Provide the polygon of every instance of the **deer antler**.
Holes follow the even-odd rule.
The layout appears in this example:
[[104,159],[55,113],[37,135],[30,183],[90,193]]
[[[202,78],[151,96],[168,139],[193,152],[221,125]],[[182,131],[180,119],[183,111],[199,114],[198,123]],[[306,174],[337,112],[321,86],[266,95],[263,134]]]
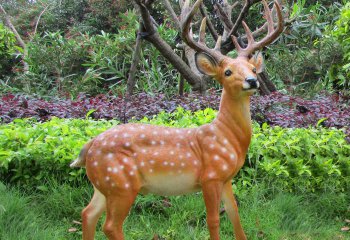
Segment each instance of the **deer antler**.
[[204,52],[209,54],[219,62],[224,56],[220,52],[221,37],[218,37],[214,50],[210,48],[205,45],[205,41],[206,17],[202,20],[199,32],[199,42],[194,41],[192,34],[191,25],[192,20],[194,15],[201,6],[203,0],[197,0],[191,9],[189,5],[190,0],[186,0],[184,3],[181,14],[182,24],[181,22],[182,33],[182,37],[186,44],[198,52]]
[[262,0],[263,6],[264,4],[265,16],[267,23],[268,33],[264,38],[257,42],[254,39],[253,34],[246,23],[242,20],[242,24],[245,30],[248,42],[247,48],[242,48],[238,42],[237,38],[235,36],[231,36],[239,56],[244,57],[249,57],[252,53],[261,48],[269,44],[275,40],[283,30],[284,23],[283,22],[283,18],[280,5],[277,0],[274,1],[278,21],[276,30],[275,28],[272,15],[272,11],[270,10],[266,1]]

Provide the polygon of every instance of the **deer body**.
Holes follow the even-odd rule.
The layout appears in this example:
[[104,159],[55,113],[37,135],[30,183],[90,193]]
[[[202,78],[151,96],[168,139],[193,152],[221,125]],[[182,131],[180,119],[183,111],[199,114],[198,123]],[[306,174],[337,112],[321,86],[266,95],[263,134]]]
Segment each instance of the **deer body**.
[[[144,194],[151,193],[165,196],[178,195],[199,191],[204,182],[216,180],[223,182],[231,181],[243,164],[246,152],[250,142],[251,130],[249,110],[249,99],[245,100],[246,104],[231,100],[227,100],[229,105],[225,107],[225,91],[221,107],[217,119],[212,123],[196,128],[181,129],[139,124],[127,124],[115,127],[101,134],[93,140],[92,144],[88,150],[86,158],[86,166],[87,174],[93,185],[106,196],[116,194],[122,190],[133,190]],[[232,125],[232,121],[236,121],[238,116],[244,122]],[[241,125],[246,125],[246,129],[242,130]],[[240,126],[236,130],[233,126]],[[241,104],[242,108],[236,107]],[[231,109],[229,113],[227,109]]]
[[247,25],[243,22],[249,45],[245,48],[241,48],[236,38],[231,37],[238,53],[238,57],[234,59],[224,56],[217,50],[221,39],[219,38],[214,50],[204,45],[205,17],[201,25],[199,43],[194,41],[190,32],[190,24],[195,11],[199,8],[202,0],[197,0],[192,9],[188,10],[189,0],[184,3],[185,8],[184,12],[188,13],[184,19],[182,37],[188,46],[196,50],[195,61],[199,71],[213,78],[223,86],[221,101],[218,115],[212,123],[196,128],[181,129],[139,124],[126,124],[115,127],[99,135],[84,146],[77,160],[73,162],[70,166],[85,166],[88,177],[95,189],[94,195],[90,203],[82,212],[83,232],[83,240],[93,240],[98,219],[105,210],[107,214],[104,231],[108,238],[114,240],[124,240],[124,235],[122,229],[123,223],[137,195],[151,193],[162,195],[179,195],[201,190],[207,210],[207,223],[211,240],[219,240],[219,210],[221,199],[224,203],[225,209],[234,227],[235,236],[237,240],[247,240],[240,222],[237,205],[232,191],[231,180],[238,172],[243,165],[252,134],[249,101],[250,97],[259,87],[256,74],[262,71],[263,63],[261,55],[254,57],[250,56],[253,52],[276,39],[283,28],[281,10],[276,0],[275,4],[277,15],[279,21],[276,30],[267,3],[263,0],[267,22],[268,35],[256,43]]

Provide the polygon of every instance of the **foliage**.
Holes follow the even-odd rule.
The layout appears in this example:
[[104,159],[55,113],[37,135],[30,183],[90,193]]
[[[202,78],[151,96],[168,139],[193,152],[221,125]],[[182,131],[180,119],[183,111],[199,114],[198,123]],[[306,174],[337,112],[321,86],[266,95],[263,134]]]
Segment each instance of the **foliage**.
[[[132,96],[128,101],[121,96],[99,95],[95,97],[88,97],[81,95],[74,101],[66,99],[52,99],[49,101],[21,95],[5,94],[0,99],[0,115],[1,121],[5,123],[10,122],[17,118],[34,117],[40,121],[45,121],[54,116],[62,118],[84,118],[89,111],[94,110],[90,117],[97,119],[117,119],[122,122],[128,122],[131,118],[139,119],[145,117],[150,117],[162,111],[169,112],[173,112],[179,106],[192,112],[207,108],[219,109],[220,96],[215,92],[210,92],[205,96],[193,93],[188,94],[183,97],[175,96],[168,98],[163,94],[157,94],[151,95],[143,93]],[[267,96],[256,96],[252,97],[251,106],[252,118],[261,125],[267,123],[272,126],[293,127],[302,128],[311,126],[315,127],[319,125],[326,127],[347,128],[347,134],[350,138],[350,114],[349,99],[341,95],[321,95],[313,100],[304,99],[300,97],[287,95],[277,92]]]
[[334,82],[338,88],[342,89],[350,95],[349,87],[350,89],[350,36],[350,3],[348,3],[342,8],[339,20],[336,23],[334,28],[330,33],[331,37],[338,41],[341,47],[343,54],[343,61],[339,63],[334,65],[331,70],[329,76],[330,80]]
[[[261,127],[254,123],[254,133],[246,167],[240,172],[241,185],[250,185],[257,181],[272,181],[278,186],[291,190],[301,188],[310,191],[328,187],[343,191],[349,188],[350,180],[350,145],[345,142],[345,135],[341,130],[317,128],[303,129],[285,129],[278,127],[272,128],[265,124]],[[39,123],[33,120],[22,120],[18,119],[9,124],[0,126],[0,134],[5,137],[0,139],[1,152],[0,157],[0,175],[2,181],[21,184],[27,184],[33,186],[40,186],[45,179],[55,178],[59,181],[73,181],[81,177],[83,173],[82,169],[77,170],[69,169],[69,164],[78,154],[80,149],[85,142],[116,123],[115,121],[69,120],[53,118],[49,122]],[[207,109],[193,113],[180,108],[170,114],[163,112],[152,119],[143,118],[141,122],[180,127],[193,127],[211,122],[217,113],[213,110]]]
[[274,47],[273,52],[267,51],[267,70],[272,79],[277,85],[279,89],[285,89],[292,94],[296,93],[309,96],[325,89],[331,91],[334,89],[328,83],[325,78],[333,64],[341,61],[342,56],[341,46],[335,39],[327,37],[327,27],[335,23],[339,17],[340,4],[336,2],[330,3],[328,6],[322,5],[319,1],[310,5],[306,0],[293,1],[292,10],[290,16],[292,20],[291,25],[287,27],[278,45]]
[[39,86],[34,88],[40,88],[50,90],[56,89],[59,92],[70,89],[70,91],[77,87],[76,79],[79,78],[79,74],[88,52],[82,43],[73,39],[68,39],[63,37],[60,32],[56,32],[52,33],[45,33],[43,37],[36,36],[30,44],[28,44],[28,56],[26,60],[30,67],[30,74],[37,76],[46,76],[40,81],[27,81],[27,84],[34,84]]
[[40,185],[46,179],[51,177],[63,180],[72,180],[83,171],[73,172],[67,167],[68,159],[74,159],[84,143],[118,122],[114,121],[71,120],[53,118],[52,120],[41,124],[33,120],[22,120],[18,119],[8,125],[1,125],[1,151],[0,155],[1,161],[1,176],[10,182],[20,182],[23,184],[36,184]]
[[13,60],[13,55],[14,55],[16,51],[21,51],[21,49],[17,46],[16,45],[16,40],[14,34],[8,29],[3,25],[0,22],[0,76],[5,75],[3,74],[8,74],[11,68],[11,63]]

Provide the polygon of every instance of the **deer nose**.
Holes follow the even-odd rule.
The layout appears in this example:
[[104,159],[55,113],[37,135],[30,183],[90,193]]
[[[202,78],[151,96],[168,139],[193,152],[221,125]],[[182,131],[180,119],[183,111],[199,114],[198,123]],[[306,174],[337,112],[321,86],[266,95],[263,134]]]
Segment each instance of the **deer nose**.
[[258,84],[257,78],[252,77],[248,77],[244,80],[249,84],[250,88],[251,89],[255,89],[259,87],[259,82]]

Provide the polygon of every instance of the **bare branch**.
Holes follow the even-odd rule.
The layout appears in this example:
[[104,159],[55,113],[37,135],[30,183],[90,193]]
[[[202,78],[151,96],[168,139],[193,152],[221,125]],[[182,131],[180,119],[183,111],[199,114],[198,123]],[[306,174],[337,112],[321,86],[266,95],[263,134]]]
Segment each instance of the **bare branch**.
[[41,12],[38,17],[37,21],[36,22],[33,34],[34,37],[35,35],[36,34],[39,22],[42,16],[48,8],[51,4],[52,5],[52,3],[50,4],[48,4]]
[[167,0],[163,0],[164,4],[165,7],[168,12],[169,13],[172,20],[178,30],[181,30],[180,22],[176,14],[169,1]]
[[207,19],[207,24],[209,31],[214,39],[216,42],[218,38],[218,34],[216,30],[215,29],[213,24],[208,16],[207,12],[203,3],[200,6],[200,11],[203,17]]

